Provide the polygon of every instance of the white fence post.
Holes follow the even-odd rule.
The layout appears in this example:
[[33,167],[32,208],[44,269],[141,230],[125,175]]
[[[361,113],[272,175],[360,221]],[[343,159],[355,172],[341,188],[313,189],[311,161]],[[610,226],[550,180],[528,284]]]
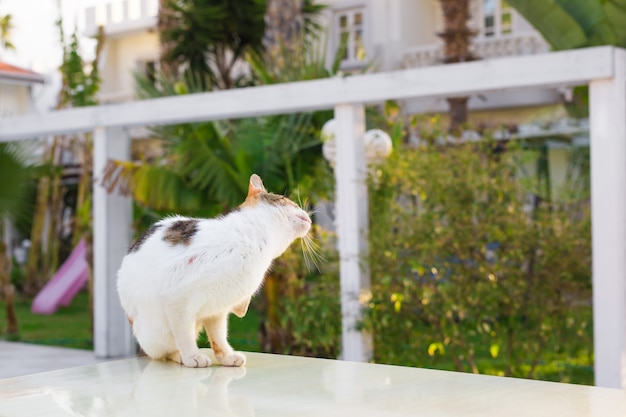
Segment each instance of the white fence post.
[[590,81],[590,131],[592,214],[593,291],[595,382],[597,386],[620,388],[626,387],[626,50],[614,49],[614,77]]
[[363,290],[369,289],[370,282],[366,256],[368,252],[368,194],[366,181],[367,177],[364,142],[365,124],[364,106],[360,104],[335,105],[336,137],[336,161],[334,170],[336,179],[336,224],[338,239],[340,263],[341,302],[342,314],[342,360],[366,362],[371,358],[372,350],[371,335],[357,330],[356,326],[362,315],[359,297]]
[[94,150],[93,219],[94,241],[94,350],[97,357],[102,358],[133,356],[135,352],[135,343],[130,326],[120,304],[116,288],[116,276],[123,257],[126,253],[130,244],[132,215],[132,206],[130,198],[108,193],[101,185],[102,173],[108,159],[128,160],[130,156],[130,141],[128,133],[124,128],[113,127],[105,128],[99,127],[94,130]]

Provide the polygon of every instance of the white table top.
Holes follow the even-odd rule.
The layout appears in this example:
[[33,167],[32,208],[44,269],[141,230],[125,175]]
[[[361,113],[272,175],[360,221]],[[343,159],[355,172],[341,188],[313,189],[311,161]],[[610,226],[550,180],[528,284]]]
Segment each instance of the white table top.
[[134,358],[69,369],[0,380],[0,416],[172,416],[176,417],[201,416],[434,416],[534,416],[567,417],[590,416],[605,417],[626,416],[626,390],[621,390],[401,367],[253,353],[247,353],[248,362],[245,368],[230,368],[215,366],[203,369],[190,369],[171,362],[152,361],[146,358]]

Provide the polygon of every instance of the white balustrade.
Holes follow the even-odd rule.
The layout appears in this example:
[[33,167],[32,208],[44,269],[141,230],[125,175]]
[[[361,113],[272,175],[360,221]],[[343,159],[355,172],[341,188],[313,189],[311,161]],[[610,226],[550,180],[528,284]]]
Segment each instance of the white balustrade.
[[106,33],[110,35],[126,31],[152,27],[156,25],[156,18],[158,14],[158,0],[111,0],[108,2],[94,5],[85,9],[85,34],[88,36],[94,36],[97,32],[99,26],[103,26]]
[[[471,50],[479,59],[488,59],[513,56],[542,54],[549,51],[550,47],[544,39],[537,33],[532,32],[522,34],[493,37],[484,37],[476,38],[472,43]],[[441,64],[444,60],[443,43],[439,42],[434,44],[421,46],[407,50],[402,58],[401,63],[401,68],[417,68]]]

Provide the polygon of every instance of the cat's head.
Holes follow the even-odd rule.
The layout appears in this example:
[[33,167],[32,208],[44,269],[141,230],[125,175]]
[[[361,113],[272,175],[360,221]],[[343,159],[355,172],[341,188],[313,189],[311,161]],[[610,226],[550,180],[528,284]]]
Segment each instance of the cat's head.
[[271,208],[276,211],[279,216],[283,217],[284,223],[292,234],[294,239],[306,236],[311,227],[311,220],[307,212],[300,208],[295,202],[284,196],[267,192],[260,177],[254,173],[250,178],[247,198],[241,206],[241,208],[250,207],[266,207]]

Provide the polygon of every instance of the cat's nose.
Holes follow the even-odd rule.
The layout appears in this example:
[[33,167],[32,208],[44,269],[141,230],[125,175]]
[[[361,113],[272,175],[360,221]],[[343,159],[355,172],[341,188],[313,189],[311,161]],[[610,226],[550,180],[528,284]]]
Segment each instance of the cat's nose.
[[311,223],[311,219],[310,218],[307,214],[303,213],[299,214],[297,214],[296,217],[303,221],[307,223]]

